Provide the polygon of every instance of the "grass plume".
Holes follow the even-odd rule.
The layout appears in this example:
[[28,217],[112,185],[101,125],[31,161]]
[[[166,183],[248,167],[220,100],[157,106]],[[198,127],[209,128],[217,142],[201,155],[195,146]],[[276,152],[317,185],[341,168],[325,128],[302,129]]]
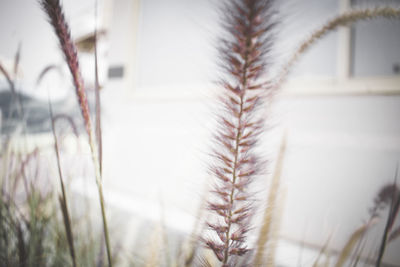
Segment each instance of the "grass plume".
[[247,234],[250,228],[253,211],[253,200],[248,190],[249,184],[262,172],[261,161],[254,151],[263,128],[263,120],[258,117],[258,108],[262,103],[267,88],[265,79],[267,56],[271,48],[272,30],[275,24],[272,19],[273,1],[251,0],[225,1],[224,20],[226,37],[221,40],[220,52],[223,70],[225,75],[220,82],[223,91],[220,98],[224,111],[219,114],[219,125],[215,139],[216,146],[213,152],[216,162],[211,168],[211,172],[216,178],[213,192],[215,198],[209,202],[208,208],[216,217],[214,221],[209,220],[206,225],[217,237],[206,238],[205,242],[207,247],[211,249],[223,266],[234,266],[238,264],[240,257],[246,254],[249,250],[247,243]]
[[84,83],[80,69],[75,45],[71,37],[69,27],[65,19],[61,4],[59,0],[41,0],[40,2],[49,19],[50,23],[53,27],[56,34],[59,40],[60,47],[63,53],[71,74],[81,112],[89,139],[89,144],[95,171],[96,182],[100,201],[100,205],[103,223],[103,227],[107,253],[107,257],[109,266],[112,266],[112,259],[111,248],[109,238],[108,228],[105,210],[105,205],[101,177],[101,171],[98,151],[97,148],[95,135],[92,126],[87,98]]
[[92,131],[91,126],[90,114],[85,88],[83,78],[80,69],[76,48],[71,36],[68,24],[67,24],[60,1],[58,0],[41,0],[42,7],[48,16],[50,24],[52,25],[60,44],[60,48],[62,51],[71,74],[72,78],[82,115],[84,119],[86,130],[88,133]]

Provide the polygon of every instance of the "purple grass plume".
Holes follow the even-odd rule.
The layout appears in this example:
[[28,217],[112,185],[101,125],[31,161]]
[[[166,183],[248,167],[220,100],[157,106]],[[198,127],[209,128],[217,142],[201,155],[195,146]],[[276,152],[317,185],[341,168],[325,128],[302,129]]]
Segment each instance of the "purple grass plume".
[[60,0],[41,0],[40,3],[49,18],[49,21],[53,28],[59,41],[60,47],[64,55],[67,64],[71,73],[79,104],[84,121],[86,130],[89,135],[92,130],[88,103],[83,79],[80,69],[76,47],[71,37],[70,30],[65,18],[61,5]]
[[99,156],[96,143],[95,142],[95,135],[93,131],[91,121],[89,109],[83,78],[79,67],[79,63],[77,53],[76,46],[71,37],[69,28],[64,16],[63,10],[61,5],[60,0],[40,0],[40,4],[48,16],[50,24],[52,25],[59,40],[60,48],[62,51],[72,76],[75,89],[81,111],[84,121],[89,140],[89,144],[91,151],[92,160],[94,165],[96,182],[98,190],[101,211],[103,222],[103,228],[107,252],[108,266],[112,267],[112,258],[111,247],[109,238],[108,225],[106,217],[105,204],[102,184],[102,180]]
[[262,105],[271,88],[265,76],[269,60],[268,56],[271,49],[273,38],[274,21],[273,0],[236,0],[226,1],[223,8],[224,38],[220,40],[221,45],[219,49],[223,74],[220,84],[223,90],[220,97],[224,111],[218,113],[218,128],[215,137],[213,156],[216,160],[210,168],[213,176],[216,178],[213,190],[214,196],[207,206],[214,215],[214,220],[208,220],[207,225],[210,231],[209,236],[204,238],[206,246],[212,250],[223,266],[237,266],[245,254],[248,258],[249,248],[247,242],[247,234],[251,227],[251,219],[254,212],[254,199],[249,191],[249,185],[265,168],[263,162],[254,151],[263,129]]

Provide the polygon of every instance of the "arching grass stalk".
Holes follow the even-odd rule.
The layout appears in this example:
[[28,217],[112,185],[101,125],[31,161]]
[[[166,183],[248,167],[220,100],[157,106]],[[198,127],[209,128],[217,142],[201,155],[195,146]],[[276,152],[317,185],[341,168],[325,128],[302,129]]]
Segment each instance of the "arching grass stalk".
[[215,138],[215,147],[213,153],[216,162],[210,167],[212,173],[216,178],[213,192],[214,194],[208,205],[209,210],[215,214],[215,218],[208,220],[207,225],[212,236],[204,238],[206,246],[211,249],[224,267],[231,266],[237,266],[243,257],[249,250],[247,243],[247,234],[251,226],[251,218],[254,211],[253,199],[249,191],[249,185],[261,172],[264,167],[259,157],[254,151],[263,128],[263,120],[259,113],[259,109],[269,88],[265,79],[266,69],[268,61],[267,56],[271,48],[274,24],[273,19],[273,0],[235,0],[233,1],[225,1],[223,10],[225,35],[221,42],[220,53],[224,75],[220,83],[223,90],[220,99],[224,108],[218,115],[219,126]]
[[105,205],[101,177],[100,166],[95,135],[92,126],[87,98],[84,84],[79,65],[79,63],[75,45],[71,37],[68,24],[65,19],[63,11],[59,0],[40,0],[40,3],[49,18],[49,21],[53,27],[56,34],[59,40],[60,46],[72,76],[75,89],[85,126],[88,136],[92,159],[94,166],[96,182],[99,196],[103,225],[108,261],[109,266],[112,266],[111,248],[109,238],[108,228],[105,210]]
[[377,7],[375,8],[369,8],[363,9],[351,10],[328,21],[321,27],[316,30],[307,38],[302,42],[300,44],[296,50],[289,59],[286,64],[284,64],[282,69],[278,75],[275,83],[274,84],[274,89],[279,89],[285,80],[290,71],[293,66],[297,61],[301,55],[305,52],[317,41],[325,36],[330,32],[336,29],[341,26],[347,26],[358,21],[365,20],[380,18],[396,19],[400,19],[400,9],[391,7]]

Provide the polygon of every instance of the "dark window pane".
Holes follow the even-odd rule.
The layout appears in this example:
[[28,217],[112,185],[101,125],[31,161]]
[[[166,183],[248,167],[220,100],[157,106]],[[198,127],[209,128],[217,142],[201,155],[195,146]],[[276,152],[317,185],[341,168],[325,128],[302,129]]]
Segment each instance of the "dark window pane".
[[[353,53],[352,72],[354,76],[385,76],[398,75],[400,66],[400,21],[396,20],[381,19],[366,21],[356,23],[352,29],[353,47]],[[373,1],[369,0],[357,0],[352,2],[354,7],[371,7],[389,4],[392,6],[400,7],[400,1],[387,1],[377,0]]]

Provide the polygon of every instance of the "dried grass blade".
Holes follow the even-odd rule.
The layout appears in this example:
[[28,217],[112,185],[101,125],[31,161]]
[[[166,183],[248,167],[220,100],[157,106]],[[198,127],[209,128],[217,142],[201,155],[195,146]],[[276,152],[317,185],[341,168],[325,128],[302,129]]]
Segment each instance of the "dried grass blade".
[[335,265],[335,267],[342,267],[345,263],[351,254],[355,245],[357,244],[364,235],[371,225],[371,223],[368,223],[363,225],[355,231],[352,234],[345,245],[341,252]]
[[351,265],[354,267],[356,267],[360,261],[362,257],[362,254],[365,248],[367,242],[365,240],[363,243],[359,242],[359,246],[356,250],[353,264]]
[[[277,198],[280,186],[280,183],[283,166],[284,158],[286,152],[287,138],[286,132],[281,142],[278,158],[273,176],[270,187],[267,204],[266,208],[264,212],[264,216],[261,229],[258,235],[257,248],[254,262],[256,266],[262,266],[264,257],[264,253],[268,242],[271,238],[271,229],[273,221]],[[273,264],[274,263],[268,263]]]
[[161,225],[156,225],[154,228],[150,237],[150,243],[149,245],[147,257],[145,261],[145,267],[154,267],[161,266],[161,260],[162,254],[161,256],[161,251],[163,251],[163,241],[162,243],[163,230]]
[[180,264],[186,267],[189,267],[193,265],[197,251],[198,251],[200,246],[198,238],[204,227],[203,220],[208,195],[205,189],[203,192],[199,207],[197,208],[197,212],[195,221],[190,236],[185,241],[180,248],[180,259],[181,257]]

